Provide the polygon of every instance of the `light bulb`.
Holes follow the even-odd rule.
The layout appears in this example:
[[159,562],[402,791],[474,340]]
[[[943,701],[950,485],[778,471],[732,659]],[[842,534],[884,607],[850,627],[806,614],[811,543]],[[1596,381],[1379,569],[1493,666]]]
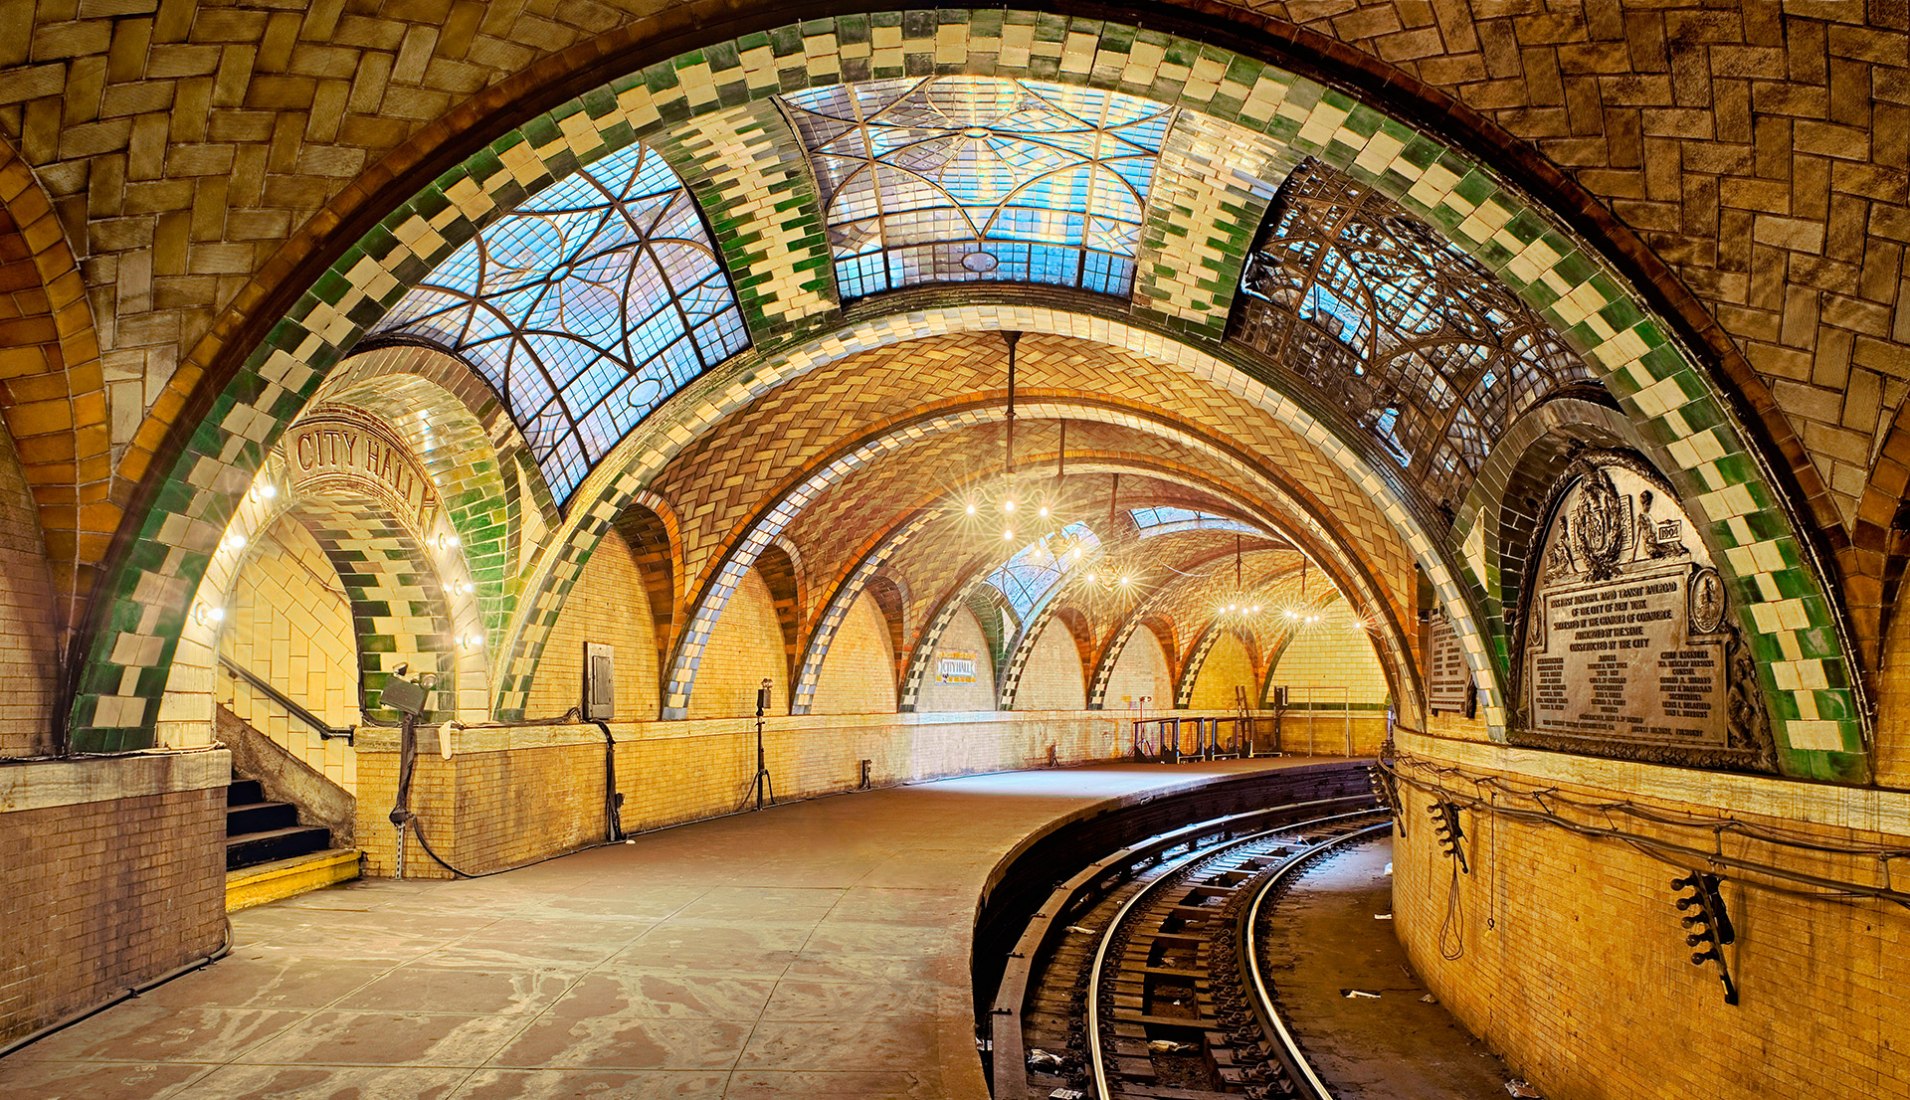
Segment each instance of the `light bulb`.
[[242,534],[238,533],[234,533],[227,536],[224,540],[224,545],[226,549],[235,551],[243,548],[246,544],[246,537]]
[[1124,575],[1119,578],[1119,584],[1125,586],[1129,585],[1131,582],[1131,577]]
[[1014,499],[1005,499],[1002,505],[1003,512],[1012,514],[1015,510],[1016,506]]
[[1290,609],[1285,612],[1285,617],[1290,620],[1295,620],[1299,617],[1297,612]]
[[1050,518],[1050,509],[1046,506],[1042,506],[1039,510],[1038,514],[1040,518],[1045,519]]
[[977,508],[975,504],[969,503],[966,507],[965,511],[967,515],[972,516],[977,515]]
[[275,484],[268,481],[261,485],[259,491],[261,497],[268,500],[273,499],[277,496],[278,490]]
[[1003,532],[1003,541],[1012,541],[1014,537],[1014,532],[1010,529],[1005,529]]
[[1249,609],[1250,613],[1257,614],[1261,612],[1261,605],[1254,605]]

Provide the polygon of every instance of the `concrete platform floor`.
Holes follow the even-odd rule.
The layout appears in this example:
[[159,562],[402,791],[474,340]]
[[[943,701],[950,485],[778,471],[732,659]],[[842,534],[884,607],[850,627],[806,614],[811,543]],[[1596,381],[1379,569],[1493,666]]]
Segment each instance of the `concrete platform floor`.
[[986,1097],[974,1042],[968,961],[976,903],[989,871],[1018,840],[1099,802],[1232,772],[1313,762],[1291,758],[1201,765],[1124,765],[977,776],[805,802],[678,828],[477,881],[353,883],[235,914],[231,956],[0,1060],[0,1094],[9,1098],[310,1097],[342,1098],[663,1097]]

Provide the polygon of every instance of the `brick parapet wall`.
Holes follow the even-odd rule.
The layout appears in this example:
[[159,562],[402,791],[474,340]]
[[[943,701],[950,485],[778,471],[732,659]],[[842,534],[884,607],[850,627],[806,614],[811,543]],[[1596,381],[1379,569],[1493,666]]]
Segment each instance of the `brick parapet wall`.
[[222,750],[14,764],[0,772],[0,923],[0,1042],[18,1038],[217,950],[224,934],[224,789],[230,777],[229,755]]
[[[471,873],[494,870],[591,844],[605,837],[602,737],[593,726],[454,730],[450,761],[440,756],[436,728],[422,729],[412,802],[433,848],[448,861]],[[847,792],[859,786],[861,760],[871,761],[871,786],[887,786],[957,775],[1042,766],[1053,756],[1062,765],[1115,760],[1127,751],[1130,728],[1121,714],[1065,711],[1000,713],[776,717],[765,721],[765,749],[776,798],[784,800]],[[625,798],[620,820],[628,833],[733,813],[748,803],[755,766],[754,723],[740,718],[667,722],[615,723],[617,787]],[[396,840],[387,816],[396,791],[397,741],[393,730],[360,730],[358,842],[367,852],[367,875],[392,874]],[[407,876],[448,877],[415,843],[407,849]]]
[[[1899,1054],[1910,1038],[1910,959],[1899,946],[1910,933],[1910,916],[1892,903],[1805,898],[1750,887],[1728,868],[1723,890],[1739,939],[1726,953],[1742,995],[1737,1007],[1725,1005],[1715,969],[1692,966],[1669,881],[1685,870],[1629,846],[1468,810],[1461,815],[1471,873],[1457,878],[1425,822],[1429,794],[1406,787],[1407,835],[1394,838],[1394,924],[1417,971],[1454,1014],[1553,1100],[1679,1095],[1718,1098],[1903,1095],[1910,1087],[1910,1071]],[[1713,820],[1727,816],[1829,845],[1904,845],[1910,828],[1910,798],[1898,792],[1837,792],[1753,776],[1725,776],[1402,735],[1401,748],[1435,765],[1464,768],[1448,785],[1472,794],[1474,776],[1553,790],[1552,800],[1633,802],[1649,812]],[[1877,860],[1786,851],[1727,832],[1727,854],[1845,880],[1875,881]],[[1598,820],[1710,847],[1709,830],[1673,830],[1615,812]]]

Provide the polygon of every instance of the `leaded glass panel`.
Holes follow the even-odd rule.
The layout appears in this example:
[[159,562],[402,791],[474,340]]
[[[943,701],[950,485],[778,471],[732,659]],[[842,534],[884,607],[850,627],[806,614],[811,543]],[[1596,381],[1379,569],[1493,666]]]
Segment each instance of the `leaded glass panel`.
[[1256,527],[1231,518],[1184,507],[1163,505],[1133,509],[1129,512],[1142,538],[1191,530],[1217,530],[1259,535],[1263,533]]
[[1047,83],[963,76],[863,81],[786,93],[780,98],[811,159],[820,188],[842,297],[847,300],[918,283],[995,280],[1057,284],[1122,296],[1131,290],[1143,216],[1156,162],[1174,112],[1165,105],[1119,93]]
[[1025,622],[1033,609],[1068,573],[1096,556],[1100,546],[1100,539],[1084,524],[1076,521],[1025,546],[987,578],[987,582],[1000,591],[1020,622]]
[[1575,384],[1596,384],[1595,376],[1542,317],[1486,269],[1391,200],[1311,160],[1294,171],[1278,195],[1244,273],[1230,336],[1274,356],[1351,414],[1437,502],[1457,507],[1483,462],[1490,444],[1517,416],[1550,393]]
[[566,502],[590,469],[631,429],[686,382],[747,346],[748,338],[733,293],[691,197],[673,170],[649,148],[635,144],[590,165],[527,200],[455,251],[395,306],[374,332],[425,340],[466,358],[493,386],[524,433],[557,502]]

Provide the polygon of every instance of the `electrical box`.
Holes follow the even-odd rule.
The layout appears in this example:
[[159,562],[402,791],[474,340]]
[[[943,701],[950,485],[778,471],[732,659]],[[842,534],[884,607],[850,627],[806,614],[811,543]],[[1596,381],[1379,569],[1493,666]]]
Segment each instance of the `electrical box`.
[[585,643],[583,716],[586,720],[605,721],[614,719],[614,677],[613,646],[601,643]]

